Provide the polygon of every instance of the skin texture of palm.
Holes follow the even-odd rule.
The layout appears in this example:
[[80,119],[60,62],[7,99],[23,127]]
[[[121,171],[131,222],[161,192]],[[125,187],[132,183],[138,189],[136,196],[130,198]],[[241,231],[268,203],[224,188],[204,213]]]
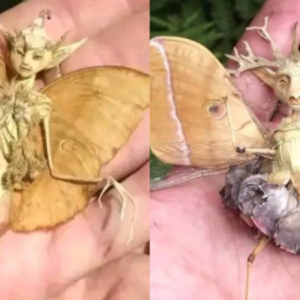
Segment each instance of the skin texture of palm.
[[[184,299],[188,300],[199,299],[204,295],[207,299],[222,300],[239,300],[244,298],[247,257],[254,248],[256,243],[255,236],[249,227],[233,213],[224,210],[219,193],[224,184],[224,176],[197,179],[181,186],[153,192],[151,196],[151,276],[150,281],[152,300],[171,299]],[[300,260],[298,256],[287,253],[270,243],[256,259],[252,268],[250,283],[250,299],[296,300],[299,296],[298,283],[300,276]],[[300,1],[289,1],[268,0],[250,26],[259,26],[264,23],[265,16],[269,16],[269,31],[275,42],[285,55],[288,55],[292,42],[290,33],[295,23],[300,18]],[[252,74],[248,72],[233,80],[250,106],[267,126],[272,127],[288,112],[285,107],[281,106],[271,123],[269,118],[273,115],[276,102],[273,93]],[[256,55],[272,59],[272,52],[267,42],[263,41],[256,32],[247,31],[237,44],[238,51],[245,52],[243,41],[248,41]],[[236,68],[232,63],[229,68]]]
[[[50,232],[37,232],[29,234],[19,234],[8,232],[0,239],[0,263],[2,267],[0,271],[0,298],[11,300],[65,299],[81,285],[81,293],[76,293],[78,300],[93,299],[86,294],[87,290],[99,299],[98,282],[102,284],[102,277],[111,278],[111,284],[101,289],[101,299],[116,299],[122,290],[123,296],[132,292],[125,283],[139,282],[143,277],[142,295],[148,292],[147,273],[148,258],[139,250],[149,239],[148,213],[149,187],[149,167],[147,163],[149,156],[149,118],[147,112],[143,120],[128,142],[111,162],[102,170],[103,174],[109,174],[120,180],[126,178],[123,183],[136,200],[138,208],[136,223],[137,228],[134,239],[129,247],[125,245],[129,227],[131,212],[128,208],[128,215],[122,223],[119,218],[120,207],[113,190],[105,196],[103,209],[101,211],[97,203],[91,203],[84,212],[68,223]],[[68,41],[73,42],[88,35],[89,40],[76,55],[62,66],[62,74],[86,67],[101,65],[112,65],[127,66],[147,73],[149,65],[148,56],[149,42],[148,2],[144,0],[132,0],[127,1],[115,0],[110,2],[99,0],[95,1],[81,0],[30,0],[0,16],[0,22],[8,29],[25,27],[42,9],[49,8],[53,13],[53,19],[47,31],[54,40],[69,30]],[[138,274],[123,271],[127,267],[140,270]],[[41,88],[49,78],[39,81],[38,84]],[[139,294],[130,299],[141,299]],[[133,150],[135,154],[133,159],[131,154]],[[2,45],[5,50],[3,38]]]

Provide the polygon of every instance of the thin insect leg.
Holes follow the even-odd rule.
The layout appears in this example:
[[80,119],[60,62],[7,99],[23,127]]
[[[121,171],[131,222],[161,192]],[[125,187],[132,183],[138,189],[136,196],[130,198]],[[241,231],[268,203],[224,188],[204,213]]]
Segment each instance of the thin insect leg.
[[232,124],[231,113],[229,106],[228,101],[226,101],[227,112],[229,124],[231,132],[232,139],[233,145],[235,149],[238,153],[255,154],[261,156],[267,157],[269,156],[273,156],[276,154],[276,150],[267,148],[245,148],[247,147],[237,145],[236,139]]
[[229,106],[228,101],[225,101],[227,111],[229,126],[231,131],[232,141],[234,147],[236,150],[238,146],[237,145],[236,139],[232,124],[231,115],[230,109]]
[[111,177],[107,178],[109,179],[111,183],[116,189],[122,198],[122,205],[121,209],[120,218],[122,220],[124,220],[127,203],[128,200],[131,201],[133,207],[133,211],[132,216],[130,223],[129,235],[127,240],[127,244],[129,244],[132,240],[133,239],[134,227],[136,212],[136,204],[133,198],[124,187],[113,178]]
[[105,185],[102,190],[98,198],[98,202],[101,210],[103,207],[102,202],[102,198],[104,194],[109,188],[111,185],[110,181],[108,180],[107,180]]
[[123,195],[127,193],[127,192],[122,186],[123,190],[122,191],[118,185],[117,181],[116,181],[110,177],[108,177],[105,185],[100,194],[98,198],[98,202],[101,203],[100,205],[102,209],[102,201],[101,201],[104,194],[108,189],[109,187],[114,186],[121,196],[122,200],[121,201],[122,206],[121,208],[120,219],[123,220],[124,218],[124,205],[126,208],[126,197]]
[[249,293],[250,279],[250,275],[251,267],[256,257],[264,248],[268,243],[270,241],[270,237],[265,236],[261,236],[257,244],[252,252],[249,256],[247,260],[247,266],[246,285],[245,296],[245,300],[249,300]]
[[127,205],[127,201],[130,200],[133,206],[133,212],[132,217],[130,223],[129,235],[127,241],[127,245],[131,242],[133,238],[136,209],[136,204],[132,197],[121,184],[117,182],[114,178],[110,177],[106,177],[105,179],[107,180],[106,184],[101,193],[98,199],[98,202],[101,203],[101,208],[102,206],[102,200],[101,202],[102,197],[107,189],[111,186],[113,186],[118,192],[121,197],[121,205],[120,220],[123,221],[125,217],[125,213]]

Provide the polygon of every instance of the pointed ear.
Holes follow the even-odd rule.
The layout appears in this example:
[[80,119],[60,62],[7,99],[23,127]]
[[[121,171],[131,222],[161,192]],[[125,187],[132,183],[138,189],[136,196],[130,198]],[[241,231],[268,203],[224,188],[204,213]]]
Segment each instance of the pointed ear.
[[60,64],[74,52],[87,41],[87,38],[85,38],[80,41],[70,45],[66,46],[60,46],[54,51],[53,55],[53,59],[49,66],[46,68],[49,69],[59,65]]
[[14,38],[15,38],[16,35],[14,31],[12,32],[9,31],[5,29],[1,23],[0,24],[0,31],[3,35],[6,41],[8,42],[12,40]]
[[264,83],[273,88],[275,85],[275,72],[272,70],[268,68],[262,68],[264,67],[260,68],[259,68],[252,70],[258,78],[260,78]]

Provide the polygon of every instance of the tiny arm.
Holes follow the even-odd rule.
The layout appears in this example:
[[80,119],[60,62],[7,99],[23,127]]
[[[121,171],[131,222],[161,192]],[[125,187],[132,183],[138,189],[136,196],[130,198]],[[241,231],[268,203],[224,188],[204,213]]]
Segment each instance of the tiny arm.
[[50,115],[46,115],[48,116],[43,119],[43,126],[44,130],[46,147],[46,151],[49,169],[51,174],[54,178],[66,181],[68,181],[80,183],[88,183],[92,184],[93,183],[97,183],[104,180],[104,178],[102,177],[90,178],[86,178],[67,175],[61,174],[56,174],[54,170],[51,147],[50,138]]
[[235,148],[238,153],[245,153],[254,154],[260,156],[275,156],[276,154],[276,150],[267,148],[249,148],[238,146],[235,147]]

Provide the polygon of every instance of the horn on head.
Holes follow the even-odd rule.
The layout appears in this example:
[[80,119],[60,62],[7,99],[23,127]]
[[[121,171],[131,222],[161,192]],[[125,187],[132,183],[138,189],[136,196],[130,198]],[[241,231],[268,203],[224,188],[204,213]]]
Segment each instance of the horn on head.
[[54,48],[57,50],[64,42],[65,41],[67,36],[69,32],[67,32],[61,36],[60,40],[56,43]]
[[18,31],[14,29],[10,31],[6,30],[0,22],[0,31],[3,35],[9,47],[11,46],[17,37],[18,35]]
[[290,55],[290,59],[295,62],[296,62],[300,61],[300,53],[298,48],[297,31],[298,22],[296,22],[294,27],[292,37],[293,37],[291,51]]
[[65,41],[67,36],[69,32],[66,32],[66,33],[62,35],[58,43],[58,46],[61,46],[64,42]]

